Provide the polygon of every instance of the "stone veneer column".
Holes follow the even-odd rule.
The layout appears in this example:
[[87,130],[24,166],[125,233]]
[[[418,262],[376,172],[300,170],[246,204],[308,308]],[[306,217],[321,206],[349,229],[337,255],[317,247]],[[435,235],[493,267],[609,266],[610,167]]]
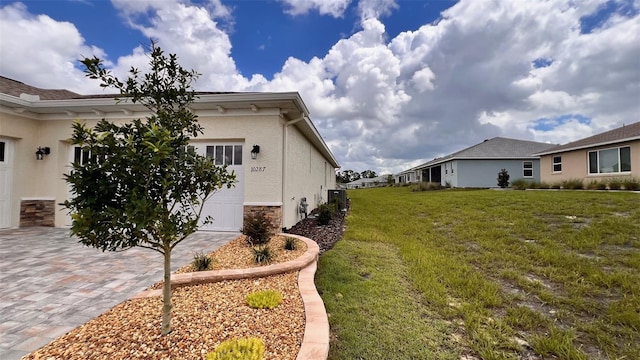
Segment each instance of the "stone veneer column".
[[55,200],[51,199],[21,199],[20,214],[20,227],[44,226],[55,227]]
[[278,233],[281,231],[282,217],[282,206],[265,206],[245,205],[243,211],[243,217],[245,217],[249,214],[253,214],[261,212],[264,212],[271,225],[272,229],[271,229],[274,233]]

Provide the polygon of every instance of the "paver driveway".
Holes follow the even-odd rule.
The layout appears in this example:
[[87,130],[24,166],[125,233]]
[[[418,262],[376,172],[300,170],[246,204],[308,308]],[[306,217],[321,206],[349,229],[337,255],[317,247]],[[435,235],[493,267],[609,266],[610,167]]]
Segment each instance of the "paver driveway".
[[[16,359],[46,344],[59,336],[84,323],[162,279],[162,254],[146,249],[136,248],[121,252],[105,252],[85,246],[69,236],[69,230],[60,228],[23,228],[0,231],[0,360]],[[239,233],[197,232],[177,246],[172,255],[172,271],[191,262],[196,251],[208,252],[216,249],[239,235]]]

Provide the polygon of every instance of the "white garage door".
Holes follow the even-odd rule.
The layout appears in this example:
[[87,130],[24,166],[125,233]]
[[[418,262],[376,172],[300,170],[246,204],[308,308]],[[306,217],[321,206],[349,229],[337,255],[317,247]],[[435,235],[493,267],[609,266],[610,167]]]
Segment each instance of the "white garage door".
[[[200,226],[200,230],[217,231],[239,231],[243,224],[243,210],[244,194],[243,179],[244,175],[243,158],[243,145],[238,143],[229,143],[217,144],[199,144],[194,146],[197,152],[214,160],[216,165],[228,164],[228,171],[234,170],[238,181],[233,188],[219,190],[205,202],[203,211],[200,218],[204,220],[206,216],[210,216],[214,219],[210,224]],[[83,163],[88,158],[89,154],[81,151],[79,147],[72,148],[71,155],[71,160]],[[71,218],[67,215],[67,225],[71,226]]]
[[210,199],[205,202],[203,211],[201,217],[203,219],[207,216],[211,216],[213,219],[212,223],[201,226],[199,230],[220,231],[239,231],[243,224],[244,181],[243,150],[243,145],[239,143],[216,143],[214,144],[199,144],[195,146],[196,150],[201,154],[213,159],[216,165],[228,165],[228,171],[235,171],[237,182],[234,187],[229,189],[225,188],[217,191]]
[[0,228],[8,228],[11,224],[11,204],[12,182],[12,166],[13,144],[11,140],[4,138],[0,138]]

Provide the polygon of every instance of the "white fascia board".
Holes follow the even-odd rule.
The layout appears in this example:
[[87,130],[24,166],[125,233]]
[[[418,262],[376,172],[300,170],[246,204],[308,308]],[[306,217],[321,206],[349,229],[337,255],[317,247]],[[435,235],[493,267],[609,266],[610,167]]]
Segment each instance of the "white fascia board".
[[279,101],[286,100],[293,101],[299,108],[302,114],[308,115],[309,111],[298,92],[270,92],[266,93],[257,92],[253,93],[237,93],[215,94],[196,94],[196,99],[194,99],[194,103],[222,103],[220,104],[229,103],[248,102],[271,101]]
[[311,121],[308,116],[305,116],[303,121],[296,123],[295,126],[305,127],[312,133],[313,139],[310,139],[314,144],[320,150],[323,155],[329,159],[331,163],[334,168],[341,168],[337,160],[332,153],[324,140],[313,123]]
[[[39,109],[64,109],[62,111],[79,107],[119,107],[123,106],[139,108],[143,111],[147,110],[143,105],[133,103],[124,98],[117,100],[118,94],[113,94],[114,97],[87,98],[56,100],[48,100],[30,101],[6,94],[0,94],[0,104],[13,108],[18,108],[25,107],[31,109],[35,112]],[[211,102],[217,104],[245,102],[270,101],[279,101],[286,100],[293,101],[306,116],[309,112],[308,109],[297,92],[284,92],[282,93],[238,93],[216,94],[197,94],[194,103],[198,104]]]
[[531,156],[522,157],[524,156],[516,157],[453,157],[435,161],[431,162],[418,166],[417,170],[428,168],[435,166],[440,165],[447,162],[457,160],[537,160],[540,158],[535,154]]
[[631,141],[640,140],[640,136],[631,137],[617,140],[598,143],[586,145],[574,147],[561,149],[554,151],[548,151],[532,154],[538,156],[548,155],[568,152],[573,151],[586,149],[593,148],[610,145]]

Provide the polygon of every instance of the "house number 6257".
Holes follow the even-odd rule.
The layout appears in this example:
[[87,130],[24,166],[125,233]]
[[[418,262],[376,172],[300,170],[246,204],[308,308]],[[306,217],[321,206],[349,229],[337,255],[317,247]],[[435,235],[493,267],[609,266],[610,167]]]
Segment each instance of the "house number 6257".
[[265,166],[261,167],[251,167],[251,172],[264,172],[266,168]]

